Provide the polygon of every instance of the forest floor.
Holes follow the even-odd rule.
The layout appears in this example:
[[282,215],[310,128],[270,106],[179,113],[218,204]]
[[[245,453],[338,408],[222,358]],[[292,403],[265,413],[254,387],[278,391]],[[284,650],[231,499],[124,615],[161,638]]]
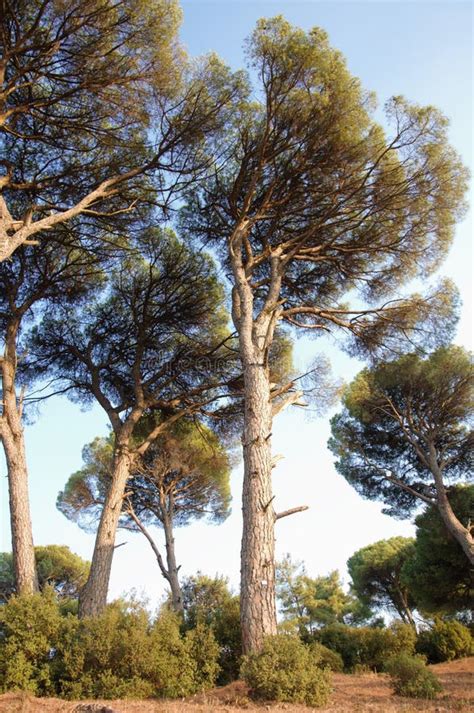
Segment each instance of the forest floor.
[[[407,699],[392,695],[387,676],[383,674],[333,674],[334,689],[329,705],[321,710],[290,704],[253,703],[249,700],[244,683],[237,682],[201,695],[180,701],[134,701],[128,700],[104,701],[103,704],[117,713],[234,713],[245,711],[285,711],[289,713],[302,713],[316,710],[320,713],[413,713],[419,711],[430,711],[434,713],[446,713],[454,711],[474,711],[474,657],[429,667],[439,676],[444,689],[437,699],[433,701]],[[48,698],[34,698],[24,694],[8,693],[0,696],[0,713],[73,713],[78,703]]]

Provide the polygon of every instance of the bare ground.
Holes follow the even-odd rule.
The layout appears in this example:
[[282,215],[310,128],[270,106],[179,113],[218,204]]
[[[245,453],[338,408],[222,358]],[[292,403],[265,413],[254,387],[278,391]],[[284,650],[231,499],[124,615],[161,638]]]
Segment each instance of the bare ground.
[[[444,690],[435,701],[419,701],[393,696],[386,676],[382,674],[365,674],[357,675],[333,674],[333,691],[329,705],[323,709],[313,709],[301,705],[254,703],[248,699],[248,691],[243,683],[238,682],[189,699],[178,701],[142,701],[122,700],[102,702],[118,713],[241,713],[245,711],[285,711],[289,713],[302,713],[317,710],[321,713],[412,713],[420,711],[430,711],[434,713],[446,713],[454,711],[474,711],[474,657],[430,667],[441,679]],[[8,693],[0,696],[0,713],[72,713],[79,702],[69,702],[48,698],[34,698],[24,694]]]

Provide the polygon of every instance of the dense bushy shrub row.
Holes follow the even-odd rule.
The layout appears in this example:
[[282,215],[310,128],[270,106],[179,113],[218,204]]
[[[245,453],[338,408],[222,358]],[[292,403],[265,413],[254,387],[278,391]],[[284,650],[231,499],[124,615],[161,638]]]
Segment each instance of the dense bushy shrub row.
[[412,655],[415,651],[416,633],[412,627],[395,621],[391,626],[386,628],[358,627],[352,627],[342,624],[333,624],[322,629],[316,635],[319,642],[333,651],[337,652],[342,658],[344,670],[349,672],[362,668],[368,668],[375,671],[382,671],[388,658],[402,652]]
[[[0,691],[25,690],[37,695],[55,695],[67,698],[116,698],[181,697],[212,687],[217,681],[226,682],[238,674],[237,666],[240,659],[239,625],[236,606],[221,628],[200,616],[184,621],[165,608],[154,621],[143,606],[135,602],[119,601],[109,605],[103,615],[94,619],[78,620],[73,607],[58,601],[52,589],[29,597],[12,597],[0,610]],[[324,627],[315,634],[312,642],[304,643],[296,636],[283,634],[268,639],[261,654],[244,657],[241,672],[256,697],[284,701],[303,702],[315,706],[324,704],[330,692],[329,676],[331,671],[390,670],[395,691],[407,695],[435,695],[437,689],[423,662],[435,663],[473,654],[473,641],[469,629],[456,621],[438,621],[417,636],[412,627],[396,621],[386,628],[352,627],[342,624],[334,624]],[[226,664],[222,672],[219,665],[223,660]]]
[[424,655],[430,663],[436,663],[448,661],[467,656],[474,655],[474,640],[469,629],[457,621],[453,620],[447,621],[437,620],[432,627],[421,631],[418,637],[416,648],[419,653]]
[[75,615],[61,613],[52,591],[28,597],[14,597],[0,609],[0,690],[25,690],[38,695],[57,695],[67,698],[99,697],[103,698],[152,697],[175,697],[188,695],[213,686],[219,670],[218,661],[219,650],[211,630],[201,624],[183,635],[180,631],[180,620],[167,610],[152,622],[148,613],[140,604],[117,602],[108,606],[104,614],[99,618],[79,621]]

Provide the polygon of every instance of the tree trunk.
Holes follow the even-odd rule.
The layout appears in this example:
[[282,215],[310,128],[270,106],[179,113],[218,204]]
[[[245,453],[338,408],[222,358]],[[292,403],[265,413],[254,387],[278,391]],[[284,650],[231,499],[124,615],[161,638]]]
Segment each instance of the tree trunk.
[[117,450],[114,461],[113,477],[106,497],[96,538],[89,576],[81,592],[79,600],[79,614],[81,618],[100,615],[106,606],[115,542],[116,533],[122,508],[126,485],[129,476],[131,459],[127,448],[122,447]]
[[243,497],[243,528],[241,558],[241,621],[244,653],[259,651],[266,636],[275,634],[277,630],[275,595],[274,533],[275,515],[272,500],[272,490],[271,475],[272,471],[271,446],[272,411],[270,399],[270,386],[268,370],[262,354],[254,350],[255,357],[252,362],[243,357],[245,396],[243,444],[244,468]]
[[20,594],[30,594],[38,590],[38,586],[29,499],[27,464],[21,414],[21,407],[18,403],[15,386],[16,368],[16,342],[17,330],[16,326],[10,326],[7,331],[5,352],[2,364],[3,411],[0,417],[0,436],[5,452],[8,476],[11,530],[13,562],[16,592]]
[[448,531],[459,543],[466,555],[471,565],[474,566],[474,540],[469,529],[464,526],[458,519],[453,511],[445,490],[441,469],[440,469],[434,446],[430,445],[429,460],[430,468],[434,478],[436,490],[437,506],[442,519]]
[[165,513],[163,517],[163,522],[167,560],[168,581],[170,585],[172,597],[172,604],[173,610],[179,613],[183,612],[183,607],[182,594],[178,576],[179,567],[177,567],[175,551],[175,543],[173,531],[172,518]]

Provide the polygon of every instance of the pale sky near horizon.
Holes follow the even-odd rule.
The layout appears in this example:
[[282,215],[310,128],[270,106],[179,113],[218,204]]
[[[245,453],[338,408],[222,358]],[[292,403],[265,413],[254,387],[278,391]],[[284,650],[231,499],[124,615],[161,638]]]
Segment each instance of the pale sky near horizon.
[[[472,172],[472,5],[468,2],[372,2],[227,1],[183,0],[182,40],[193,56],[213,50],[236,69],[244,64],[242,45],[259,17],[282,14],[293,23],[307,29],[317,24],[328,31],[331,43],[345,54],[350,71],[361,79],[364,87],[376,92],[381,106],[393,94],[402,94],[415,103],[436,105],[450,118],[450,140]],[[399,521],[381,514],[382,504],[363,500],[336,472],[326,444],[329,434],[329,416],[312,420],[296,407],[277,417],[273,431],[273,450],[285,456],[274,471],[275,508],[280,511],[303,503],[311,507],[307,512],[277,522],[277,556],[290,552],[293,558],[304,560],[309,573],[316,576],[338,568],[346,581],[345,562],[355,550],[374,541],[397,535],[411,536],[415,530],[409,521]],[[55,508],[56,495],[72,472],[81,467],[81,449],[94,438],[107,432],[107,419],[98,407],[84,412],[64,398],[54,398],[43,406],[36,422],[26,428],[26,436],[35,544],[65,544],[86,559],[92,556],[93,538],[65,519]],[[241,465],[232,474],[233,514],[219,527],[197,523],[176,531],[176,551],[182,574],[189,575],[200,570],[210,575],[225,574],[236,589],[239,579]],[[134,589],[155,605],[166,589],[149,546],[142,536],[119,531],[116,543],[127,542],[115,552],[109,598]],[[453,278],[461,292],[464,306],[455,342],[472,348],[472,219],[470,213],[458,227],[453,247],[439,274]],[[325,352],[331,360],[335,375],[349,381],[363,365],[345,355],[335,342],[299,338],[295,351],[296,366],[303,369],[315,353]],[[0,463],[1,551],[10,549],[6,468]],[[158,543],[163,544],[162,532],[156,531]]]

